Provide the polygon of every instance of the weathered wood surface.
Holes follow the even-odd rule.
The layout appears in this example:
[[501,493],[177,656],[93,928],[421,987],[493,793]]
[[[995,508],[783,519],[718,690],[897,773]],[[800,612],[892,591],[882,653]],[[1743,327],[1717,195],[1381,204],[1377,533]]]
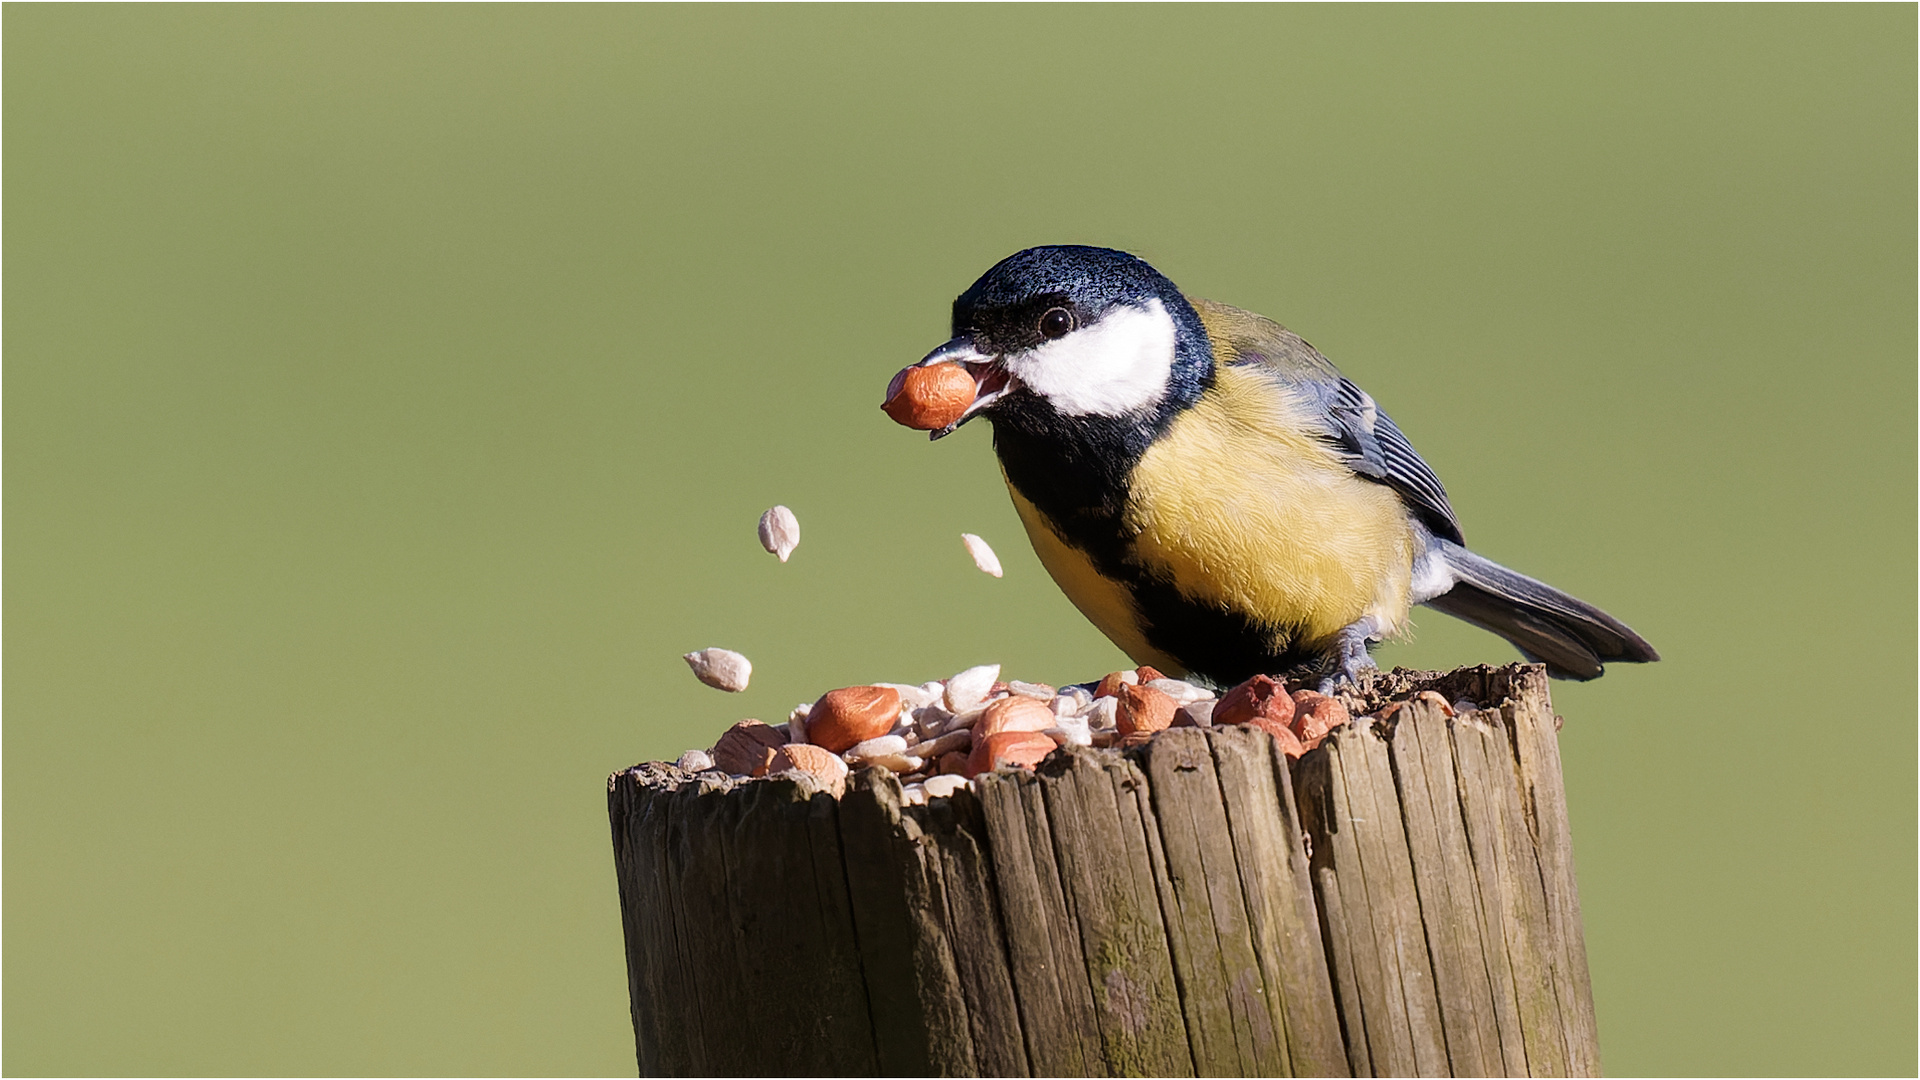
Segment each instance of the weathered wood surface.
[[1133,751],[1063,749],[1033,772],[994,772],[948,799],[906,806],[899,783],[880,769],[858,773],[840,801],[797,774],[749,782],[652,763],[613,776],[609,794],[640,1073],[647,1075],[1587,1075],[1599,1067],[1551,705],[1537,667],[1378,675],[1351,703],[1370,712],[1428,689],[1489,706],[1450,717],[1428,698],[1352,725],[1294,764],[1257,729],[1176,729]]
[[[1352,725],[1295,765],[1301,814],[1312,845],[1311,865],[1353,1072],[1380,1075],[1598,1075],[1600,1064],[1552,709],[1543,670],[1530,664],[1438,674],[1397,672],[1375,678],[1359,704],[1377,711],[1392,701],[1406,702],[1383,720]],[[1451,716],[1436,699],[1415,696],[1429,689],[1446,701],[1487,703]]]

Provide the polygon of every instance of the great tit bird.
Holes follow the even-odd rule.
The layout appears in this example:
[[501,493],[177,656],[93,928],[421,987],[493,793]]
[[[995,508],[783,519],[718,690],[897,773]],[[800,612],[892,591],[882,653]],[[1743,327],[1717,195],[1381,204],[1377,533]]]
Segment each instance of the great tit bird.
[[1655,650],[1628,627],[1591,605],[1469,552],[1443,485],[1384,411],[1301,337],[1259,315],[1183,294],[1170,280],[1132,254],[1086,246],[1043,246],[1021,251],[996,264],[953,302],[951,338],[919,363],[960,363],[977,383],[975,400],[936,440],[979,415],[993,424],[993,444],[1015,507],[1042,564],[1077,608],[1135,662],[1226,687],[1260,673],[1338,684],[1371,667],[1369,647],[1406,629],[1411,605],[1424,604],[1500,635],[1558,678],[1595,679],[1608,661],[1658,660]]

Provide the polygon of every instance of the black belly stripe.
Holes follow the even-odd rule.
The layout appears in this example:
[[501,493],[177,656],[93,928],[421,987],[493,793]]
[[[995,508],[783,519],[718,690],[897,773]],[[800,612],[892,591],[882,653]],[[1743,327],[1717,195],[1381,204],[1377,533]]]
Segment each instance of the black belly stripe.
[[[1136,571],[1136,578],[1126,581],[1144,623],[1145,636],[1154,647],[1178,659],[1189,671],[1225,688],[1258,674],[1277,675],[1313,667],[1321,657],[1321,650],[1300,649],[1296,629],[1256,623],[1248,614],[1188,600],[1171,583],[1144,577]],[[1272,646],[1276,640],[1284,643],[1278,650]]]
[[1124,525],[1128,478],[1144,451],[1172,420],[1172,413],[1138,418],[1063,417],[1037,398],[1025,397],[994,412],[994,447],[1010,484],[1055,526],[1055,531],[1086,553],[1097,572],[1129,589],[1142,622],[1142,634],[1153,647],[1179,660],[1189,671],[1221,686],[1230,686],[1256,674],[1279,674],[1316,669],[1324,650],[1301,648],[1295,628],[1260,623],[1250,614],[1195,602],[1183,596],[1171,582],[1151,576],[1132,559],[1134,536]]

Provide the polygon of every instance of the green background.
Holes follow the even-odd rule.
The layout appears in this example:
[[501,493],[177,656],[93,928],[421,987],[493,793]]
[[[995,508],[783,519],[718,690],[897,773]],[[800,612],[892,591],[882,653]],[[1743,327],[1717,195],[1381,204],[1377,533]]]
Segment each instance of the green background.
[[[769,719],[837,684],[934,678],[982,661],[1050,682],[1096,677],[1120,659],[1047,582],[1018,530],[980,424],[934,446],[876,409],[889,374],[944,339],[949,300],[997,258],[1037,242],[1088,242],[1137,250],[1189,291],[1270,314],[1302,332],[1384,403],[1446,480],[1475,548],[1612,610],[1657,644],[1666,661],[1556,688],[1605,1064],[1612,1073],[1909,1073],[1915,1070],[1915,8],[1484,8],[8,7],[5,12],[5,1069],[7,1073],[630,1073],[634,1063],[602,781],[615,768],[704,744],[742,715]],[[1382,660],[1426,667],[1511,658],[1504,643],[1432,613]],[[753,688],[734,698],[697,686],[678,654],[718,643],[757,662]],[[774,501],[798,511],[804,542],[785,567],[757,549],[754,519]],[[966,529],[997,544],[1006,579],[978,575],[956,539]]]

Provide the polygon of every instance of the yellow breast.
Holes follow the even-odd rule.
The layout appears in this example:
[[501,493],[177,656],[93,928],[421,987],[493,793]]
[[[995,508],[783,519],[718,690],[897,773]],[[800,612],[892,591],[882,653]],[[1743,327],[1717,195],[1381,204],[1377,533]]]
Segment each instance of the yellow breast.
[[1143,568],[1171,581],[1187,599],[1235,610],[1274,628],[1277,640],[1322,641],[1363,616],[1373,615],[1389,633],[1405,623],[1414,539],[1405,506],[1391,489],[1355,476],[1309,427],[1308,405],[1253,370],[1222,365],[1214,389],[1176,419],[1170,430],[1146,450],[1131,476],[1128,527],[1137,532],[1134,555]]

